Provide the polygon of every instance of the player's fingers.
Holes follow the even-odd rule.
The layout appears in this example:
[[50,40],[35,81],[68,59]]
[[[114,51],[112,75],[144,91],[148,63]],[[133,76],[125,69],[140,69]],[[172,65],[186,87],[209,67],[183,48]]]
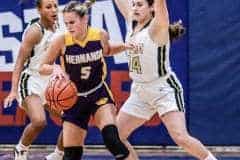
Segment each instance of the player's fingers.
[[4,103],[3,107],[6,108],[7,108],[8,104],[8,100],[7,97],[4,101]]
[[128,48],[129,49],[135,51],[139,48],[138,47],[136,44],[132,43],[127,43],[129,44],[126,44]]
[[57,74],[56,77],[57,79],[61,79],[68,80],[70,78],[67,76],[68,75],[63,72],[61,72]]
[[68,74],[64,74],[64,78],[67,80],[69,80],[69,75]]
[[49,80],[51,82],[55,80],[56,78],[57,80],[57,76],[58,75],[55,74],[51,75],[51,76]]
[[7,97],[4,102],[4,108],[8,108],[8,107],[12,106],[12,99],[9,97]]

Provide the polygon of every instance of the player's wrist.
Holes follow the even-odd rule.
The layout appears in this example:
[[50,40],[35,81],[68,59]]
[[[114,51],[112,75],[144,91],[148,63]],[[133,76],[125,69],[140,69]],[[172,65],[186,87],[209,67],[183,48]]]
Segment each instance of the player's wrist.
[[62,70],[60,65],[56,64],[55,64],[53,65],[52,66],[52,74],[57,73],[60,71],[58,70]]

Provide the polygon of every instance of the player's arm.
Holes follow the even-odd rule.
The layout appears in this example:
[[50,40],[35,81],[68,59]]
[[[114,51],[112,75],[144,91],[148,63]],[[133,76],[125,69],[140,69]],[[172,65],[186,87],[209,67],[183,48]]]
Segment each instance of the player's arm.
[[28,30],[27,29],[25,33],[22,41],[20,47],[16,61],[16,63],[13,71],[12,80],[12,86],[11,90],[13,91],[17,91],[20,75],[24,67],[24,64],[29,57],[30,57],[34,46],[41,40],[42,34],[39,28],[35,25],[33,25]]
[[115,0],[115,2],[119,10],[127,22],[130,22],[131,20],[131,9],[130,0]]
[[20,75],[24,67],[24,64],[26,61],[31,55],[33,48],[36,44],[40,42],[42,35],[42,33],[40,29],[36,25],[32,25],[25,31],[21,44],[19,50],[15,65],[12,75],[12,85],[11,90],[8,96],[5,100],[4,103],[4,107],[10,106],[13,100],[17,98],[18,82],[19,84]]
[[52,74],[55,70],[56,69],[60,69],[62,68],[58,65],[54,65],[54,63],[57,58],[62,52],[62,47],[63,49],[65,44],[64,41],[64,35],[62,34],[54,38],[54,39],[49,46],[47,50],[46,56],[44,57],[42,61],[39,69],[39,73],[42,75],[48,75]]
[[152,40],[161,45],[165,44],[168,42],[169,38],[169,17],[167,7],[166,0],[156,0],[158,1],[154,1],[154,17],[150,25],[149,32],[150,36],[152,39]]
[[111,42],[109,39],[109,35],[106,31],[102,30],[100,34],[101,34],[101,41],[103,49],[103,55],[106,56],[112,56],[121,52],[128,50],[134,49],[135,47],[135,45],[127,43],[119,42]]

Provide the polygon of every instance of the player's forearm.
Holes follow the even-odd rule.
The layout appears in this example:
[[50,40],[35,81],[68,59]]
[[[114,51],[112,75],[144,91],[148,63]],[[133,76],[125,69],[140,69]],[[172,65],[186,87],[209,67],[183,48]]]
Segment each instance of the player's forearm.
[[162,25],[160,26],[163,27],[168,28],[169,24],[169,16],[167,6],[166,0],[158,0],[153,3],[155,3],[154,6],[155,16],[158,22],[162,22],[158,24]]
[[112,42],[110,43],[109,54],[106,56],[112,56],[116,54],[120,53],[127,50],[128,49],[125,43],[121,42],[117,43],[118,42]]
[[25,61],[23,57],[21,55],[20,57],[20,52],[19,55],[17,58],[16,62],[12,75],[12,82],[11,91],[16,92],[17,92],[18,88],[19,78],[20,80],[20,75],[23,70],[24,66],[24,61]]
[[127,21],[129,20],[130,16],[130,9],[131,11],[130,6],[130,1],[128,0],[115,0],[115,2],[117,6],[121,13]]
[[18,88],[18,85],[20,77],[20,71],[14,70],[12,74],[12,82],[11,91],[13,92],[17,92]]

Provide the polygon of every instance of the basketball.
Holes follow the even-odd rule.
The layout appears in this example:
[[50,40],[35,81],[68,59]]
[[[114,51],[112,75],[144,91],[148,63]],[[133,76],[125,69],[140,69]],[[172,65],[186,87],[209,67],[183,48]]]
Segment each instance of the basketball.
[[72,81],[69,80],[56,78],[56,79],[51,80],[48,85],[45,92],[45,96],[47,103],[48,104],[50,108],[57,110],[65,110],[69,109],[76,103],[77,99],[77,89],[75,85]]

